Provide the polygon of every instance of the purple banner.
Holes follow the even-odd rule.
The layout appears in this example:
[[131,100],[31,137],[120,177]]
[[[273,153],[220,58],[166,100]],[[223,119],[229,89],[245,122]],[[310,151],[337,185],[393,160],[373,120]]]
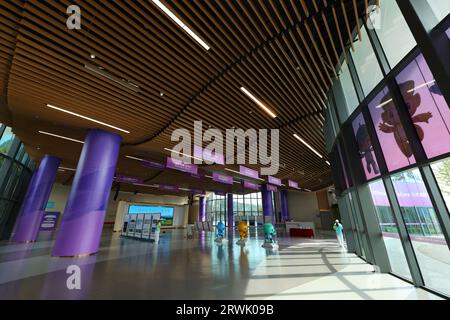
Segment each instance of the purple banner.
[[225,163],[223,155],[211,150],[207,149],[203,149],[202,147],[194,145],[194,157],[199,158],[205,161],[222,165]]
[[247,181],[244,181],[243,183],[243,187],[247,189],[255,190],[259,190],[259,185],[255,183]]
[[259,175],[258,171],[254,170],[251,169],[244,166],[240,166],[240,174],[251,178],[259,179]]
[[450,40],[450,28],[448,28],[446,32],[447,35]]
[[191,177],[198,179],[201,179],[205,177],[201,174],[191,174]]
[[40,231],[52,231],[56,230],[56,227],[60,216],[60,212],[45,212],[40,226]]
[[267,190],[273,192],[278,192],[278,188],[276,186],[270,185],[268,183],[267,188]]
[[142,163],[145,167],[154,169],[163,170],[167,167],[162,163],[151,160],[144,160]]
[[288,180],[288,186],[292,188],[299,189],[298,183],[290,180]]
[[226,196],[226,193],[224,192],[219,191],[215,191],[214,194],[220,196]]
[[279,179],[275,177],[269,176],[268,177],[268,183],[274,185],[278,186],[282,186],[282,181]]
[[233,178],[234,177],[223,174],[215,172],[213,174],[213,180],[220,183],[232,185],[233,183]]
[[179,191],[179,187],[171,185],[168,185],[160,184],[159,187],[160,190],[164,191],[177,192]]
[[185,163],[179,160],[168,157],[167,160],[167,168],[168,168],[188,173],[194,174],[198,174],[198,169],[197,165],[193,164]]
[[133,177],[129,176],[117,175],[114,179],[115,181],[124,183],[135,184],[140,184],[144,183],[144,179],[139,177]]

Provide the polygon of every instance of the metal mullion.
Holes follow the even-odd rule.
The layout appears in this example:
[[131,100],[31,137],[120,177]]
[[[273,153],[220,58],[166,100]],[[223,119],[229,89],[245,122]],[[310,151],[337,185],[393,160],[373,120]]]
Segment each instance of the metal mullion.
[[375,30],[372,29],[367,26],[367,22],[364,22],[364,26],[368,35],[370,41],[377,60],[381,68],[382,73],[384,78],[390,73],[391,69],[390,65],[382,45]]
[[434,175],[431,168],[429,164],[419,168],[422,178],[424,182],[433,206],[442,231],[447,242],[447,245],[450,246],[450,216],[446,204]]
[[3,134],[6,129],[6,125],[0,124],[0,138],[1,138]]
[[361,103],[365,98],[365,94],[357,71],[356,68],[353,58],[353,56],[351,52],[349,52],[348,55],[348,66],[354,89],[355,89],[356,93],[359,103]]
[[400,239],[404,252],[410,270],[411,276],[413,281],[416,286],[424,286],[424,282],[418,262],[417,257],[407,230],[406,225],[401,212],[401,208],[398,201],[392,181],[389,177],[384,177],[383,181],[385,188],[386,193],[396,222],[399,234]]

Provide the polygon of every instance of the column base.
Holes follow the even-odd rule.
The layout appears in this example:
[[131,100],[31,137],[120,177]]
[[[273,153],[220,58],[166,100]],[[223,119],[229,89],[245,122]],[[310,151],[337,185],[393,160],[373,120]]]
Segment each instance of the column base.
[[83,254],[71,256],[60,256],[52,255],[52,257],[57,258],[84,258],[96,255],[99,252],[94,252],[96,253]]

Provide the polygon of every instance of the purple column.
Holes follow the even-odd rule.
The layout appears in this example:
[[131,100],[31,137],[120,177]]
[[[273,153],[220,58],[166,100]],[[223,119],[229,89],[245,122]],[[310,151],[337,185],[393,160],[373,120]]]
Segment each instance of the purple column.
[[41,161],[38,170],[34,173],[23,202],[19,216],[16,222],[11,240],[15,242],[32,242],[36,241],[39,231],[40,226],[44,213],[54,182],[60,163],[60,159],[52,156],[46,155]]
[[288,208],[287,194],[287,190],[281,190],[279,194],[280,194],[280,198],[281,214],[281,222],[285,222],[289,220],[290,218]]
[[233,227],[234,229],[234,217],[233,198],[233,194],[228,194],[227,197],[227,220],[228,228],[232,229]]
[[108,201],[118,158],[122,138],[116,134],[92,128],[87,135],[79,161],[62,220],[56,239],[52,254],[53,256],[74,257],[95,254],[98,250]]
[[206,221],[206,207],[205,196],[200,196],[199,199],[199,221],[202,222]]
[[[276,225],[275,224],[275,220],[273,204],[273,192],[267,190],[267,186],[266,185],[262,185],[261,190],[262,195],[262,199],[263,213],[265,218],[265,222],[268,221],[272,221],[272,224]],[[266,218],[271,218],[269,219]]]

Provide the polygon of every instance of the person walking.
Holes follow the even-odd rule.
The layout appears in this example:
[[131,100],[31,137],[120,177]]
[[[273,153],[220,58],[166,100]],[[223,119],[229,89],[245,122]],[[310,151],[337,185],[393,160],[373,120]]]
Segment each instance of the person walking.
[[343,234],[343,227],[339,220],[336,220],[334,225],[333,228],[335,230],[336,234],[339,244],[342,249],[346,249]]

